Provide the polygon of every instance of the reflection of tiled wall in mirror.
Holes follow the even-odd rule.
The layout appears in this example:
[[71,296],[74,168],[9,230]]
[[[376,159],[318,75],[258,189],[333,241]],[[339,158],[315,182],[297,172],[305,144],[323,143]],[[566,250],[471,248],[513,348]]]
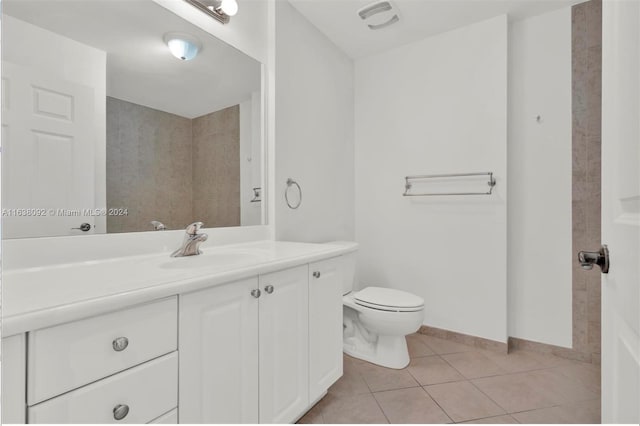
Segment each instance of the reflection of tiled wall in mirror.
[[238,106],[232,107],[191,120],[183,117],[113,98],[107,98],[107,207],[112,208],[128,208],[128,215],[107,217],[108,233],[151,230],[150,220],[159,220],[169,229],[181,229],[195,220],[203,221],[207,227],[240,226],[239,175],[239,127]]
[[240,137],[239,106],[237,105],[193,119],[193,197],[194,217],[203,222],[208,227],[217,227],[240,226]]

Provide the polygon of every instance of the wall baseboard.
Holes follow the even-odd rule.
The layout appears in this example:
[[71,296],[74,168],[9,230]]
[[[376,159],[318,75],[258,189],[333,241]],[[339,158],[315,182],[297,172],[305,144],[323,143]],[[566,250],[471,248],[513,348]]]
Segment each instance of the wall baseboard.
[[537,342],[519,338],[509,337],[507,343],[500,342],[488,339],[424,325],[419,329],[418,333],[456,342],[481,349],[504,353],[511,352],[515,350],[525,350],[539,353],[552,355],[567,359],[600,365],[600,354],[583,352],[578,350]]
[[508,352],[508,347],[507,343],[501,342],[457,332],[447,330],[429,326],[423,325],[418,332],[423,334],[448,340],[482,349],[489,350],[497,352],[506,353]]
[[509,347],[509,352],[520,349],[539,353],[555,355],[562,358],[584,362],[600,365],[600,354],[584,352],[574,349],[561,347],[544,343],[531,341],[519,338],[509,337],[508,345]]

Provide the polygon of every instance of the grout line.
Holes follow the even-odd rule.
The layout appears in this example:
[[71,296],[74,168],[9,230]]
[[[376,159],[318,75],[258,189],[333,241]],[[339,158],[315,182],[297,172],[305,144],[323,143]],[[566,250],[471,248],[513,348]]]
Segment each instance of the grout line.
[[449,419],[452,423],[456,423],[442,406],[436,401],[434,397],[430,395],[428,391],[426,390],[424,386],[421,386],[421,387],[423,391],[442,411]]
[[473,387],[474,386],[478,391],[484,395],[497,406],[504,410],[506,414],[511,414],[506,408],[501,405],[490,396],[481,389],[474,383],[470,380],[469,381]]

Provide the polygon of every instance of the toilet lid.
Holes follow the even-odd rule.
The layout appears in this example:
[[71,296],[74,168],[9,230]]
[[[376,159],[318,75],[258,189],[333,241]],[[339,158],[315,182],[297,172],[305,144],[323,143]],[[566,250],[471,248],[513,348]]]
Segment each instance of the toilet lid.
[[394,289],[375,287],[368,287],[354,294],[354,298],[357,304],[377,309],[383,310],[402,311],[409,312],[421,310],[424,306],[424,300],[420,297],[410,293]]

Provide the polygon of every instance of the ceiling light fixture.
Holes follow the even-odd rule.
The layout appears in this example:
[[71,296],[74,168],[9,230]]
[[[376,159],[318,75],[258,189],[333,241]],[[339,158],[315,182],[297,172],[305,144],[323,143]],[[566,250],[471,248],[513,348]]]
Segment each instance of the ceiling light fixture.
[[227,24],[230,20],[230,17],[236,15],[238,11],[238,5],[237,0],[183,0],[185,1],[223,24]]
[[377,1],[360,9],[357,12],[360,18],[365,21],[369,29],[374,30],[379,30],[390,26],[399,21],[400,17],[396,11],[397,10],[391,2],[392,1]]
[[175,32],[171,32],[164,35],[163,39],[166,44],[173,55],[174,56],[179,59],[185,61],[191,60],[197,56],[201,48],[201,45],[198,39],[188,34]]

